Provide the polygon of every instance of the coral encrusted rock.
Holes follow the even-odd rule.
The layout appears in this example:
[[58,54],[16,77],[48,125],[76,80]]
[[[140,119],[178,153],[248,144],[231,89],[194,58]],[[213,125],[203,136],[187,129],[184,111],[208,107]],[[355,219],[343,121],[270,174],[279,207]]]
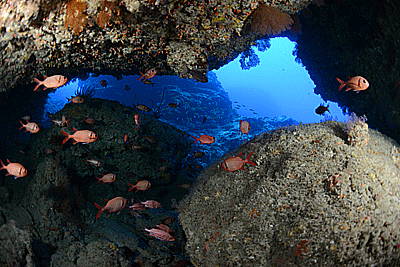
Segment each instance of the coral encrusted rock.
[[347,135],[344,122],[331,122],[303,125],[276,130],[259,136],[248,143],[241,146],[234,155],[243,152],[242,158],[255,151],[250,160],[259,166],[244,165],[245,169],[231,173],[218,168],[223,159],[215,163],[202,173],[193,194],[181,203],[180,221],[188,239],[186,247],[194,264],[199,266],[397,266],[400,262],[399,234],[400,214],[399,198],[400,192],[398,154],[399,144],[375,130],[369,129],[369,142],[362,146],[353,146],[347,142]]

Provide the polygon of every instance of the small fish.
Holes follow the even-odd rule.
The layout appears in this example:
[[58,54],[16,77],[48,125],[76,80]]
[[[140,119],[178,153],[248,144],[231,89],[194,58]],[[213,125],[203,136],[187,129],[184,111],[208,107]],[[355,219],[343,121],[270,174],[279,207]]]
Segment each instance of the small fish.
[[96,122],[96,120],[92,118],[89,118],[85,119],[82,121],[88,124],[95,124]]
[[168,241],[170,242],[175,241],[174,237],[172,236],[168,233],[162,230],[154,228],[150,229],[145,228],[144,230],[150,233],[145,235],[154,237],[162,241]]
[[102,165],[102,164],[99,160],[93,159],[87,159],[86,161],[91,165],[97,167],[101,167]]
[[320,106],[315,109],[316,114],[321,115],[323,115],[326,111],[330,112],[328,108],[329,108],[329,103],[326,107],[321,104]]
[[369,86],[369,85],[368,81],[364,78],[360,76],[356,76],[349,79],[349,80],[345,82],[341,80],[338,78],[336,78],[339,83],[340,83],[339,90],[340,91],[343,87],[348,86],[348,88],[344,91],[353,90],[357,93],[358,93],[363,90],[366,90]]
[[162,172],[166,172],[168,170],[168,166],[162,166],[158,168],[158,171]]
[[134,129],[135,130],[140,127],[141,119],[141,118],[139,114],[135,114],[134,117],[135,122],[136,126]]
[[21,130],[23,128],[25,128],[25,132],[27,131],[31,133],[35,133],[39,132],[40,128],[39,127],[36,123],[32,122],[28,122],[27,120],[27,124],[23,124],[20,120],[19,122],[20,122],[22,126],[18,129]]
[[102,176],[104,177],[100,178],[96,177],[97,181],[98,179],[97,183],[101,182],[100,181],[104,184],[105,183],[111,183],[115,181],[116,179],[116,175],[111,173],[107,174]]
[[145,138],[148,142],[152,143],[156,143],[157,141],[158,140],[154,137],[152,136],[143,136],[143,138]]
[[245,134],[249,135],[248,134],[250,130],[250,123],[246,122],[248,121],[242,120],[244,121],[240,120],[239,131],[240,129],[241,137],[244,133]]
[[103,207],[95,203],[94,204],[100,211],[97,213],[95,219],[98,219],[102,212],[106,211],[108,213],[119,212],[124,208],[126,207],[128,201],[125,198],[121,197],[115,197],[107,202],[107,204]]
[[19,119],[26,121],[27,121],[31,120],[31,116],[29,115],[27,115],[22,117]]
[[50,148],[47,148],[43,150],[43,153],[49,155],[51,155],[55,153],[55,151],[54,150]]
[[63,140],[62,144],[66,143],[70,138],[74,139],[73,145],[79,142],[80,142],[84,144],[90,143],[96,141],[98,137],[95,133],[89,130],[80,130],[78,131],[77,129],[73,128],[74,134],[70,135],[64,131],[62,129],[61,132],[67,137]]
[[191,74],[194,79],[199,82],[206,83],[208,82],[208,79],[206,75],[205,75],[200,71],[196,70],[192,70],[187,67],[186,63],[183,63],[183,74],[181,75],[184,75],[188,73]]
[[34,89],[35,92],[39,87],[39,86],[44,85],[44,89],[42,90],[45,90],[49,88],[56,88],[60,87],[65,84],[68,80],[67,77],[60,75],[52,75],[54,76],[46,77],[44,75],[45,80],[41,81],[35,78],[34,79],[34,80],[37,84]]
[[192,135],[189,135],[197,141],[193,142],[196,143],[198,141],[200,141],[200,144],[211,144],[215,142],[215,137],[213,137],[209,135],[199,135],[199,138],[196,137]]
[[144,84],[151,85],[153,88],[153,85],[156,83],[152,83],[151,80],[147,79],[148,80],[144,79],[142,80],[141,80]]
[[1,167],[0,165],[0,170],[4,170],[3,169],[7,170],[8,174],[7,172],[6,176],[10,175],[14,176],[15,179],[26,176],[27,175],[27,171],[21,164],[17,163],[12,163],[7,159],[8,166],[7,164],[7,166],[3,164],[3,163],[0,158]]
[[204,116],[202,123],[204,124],[206,122],[207,118],[205,117]]
[[153,68],[147,71],[143,74],[143,73],[139,71],[139,73],[142,75],[137,79],[138,81],[141,80],[143,78],[145,78],[141,81],[143,82],[145,80],[153,78],[157,73],[157,71]]
[[192,156],[196,158],[200,158],[204,156],[206,154],[204,152],[200,151],[195,153],[192,155]]
[[127,91],[129,91],[131,89],[129,85],[125,85],[124,89]]
[[70,127],[68,122],[72,120],[71,119],[67,120],[65,115],[63,115],[61,120],[51,120],[55,125],[61,127],[65,127],[67,124],[69,128]]
[[136,105],[133,106],[137,108],[135,109],[141,110],[146,112],[150,112],[151,110],[152,109],[146,106],[147,105],[140,104],[138,105],[134,106]]
[[106,87],[107,85],[107,81],[105,80],[103,80],[100,82],[101,86]]
[[172,235],[174,234],[170,227],[166,226],[168,225],[162,224],[158,224],[160,225],[156,225],[157,228],[171,234]]
[[252,156],[253,152],[253,150],[246,159],[242,159],[240,156],[242,155],[242,151],[238,156],[234,157],[231,157],[227,158],[223,163],[222,161],[221,168],[224,170],[231,172],[233,172],[240,169],[244,170],[243,166],[245,162],[246,163],[247,163],[254,166],[258,166],[253,162],[249,161],[249,158]]
[[129,142],[129,138],[127,134],[125,134],[123,139],[125,144],[128,144]]
[[181,184],[177,186],[181,188],[187,190],[191,187],[191,184],[185,183],[186,184]]
[[142,146],[136,145],[130,145],[130,147],[132,150],[136,150],[140,151],[144,149]]
[[181,106],[180,105],[175,103],[169,103],[168,106],[172,108],[176,108]]
[[144,191],[150,188],[151,187],[151,183],[149,181],[145,180],[143,180],[139,181],[136,185],[133,185],[129,183],[127,183],[127,184],[132,187],[127,191],[129,192],[133,190],[134,188],[135,190],[135,192],[140,191]]
[[135,210],[133,211],[138,210],[145,210],[146,207],[145,206],[143,203],[137,203],[133,204],[134,205],[127,207],[130,209]]
[[155,209],[163,206],[158,202],[154,200],[148,200],[144,202],[141,202],[141,204],[145,205],[146,208],[151,208]]
[[82,103],[86,100],[81,96],[71,96],[70,100],[69,98],[67,98],[68,102],[77,103]]

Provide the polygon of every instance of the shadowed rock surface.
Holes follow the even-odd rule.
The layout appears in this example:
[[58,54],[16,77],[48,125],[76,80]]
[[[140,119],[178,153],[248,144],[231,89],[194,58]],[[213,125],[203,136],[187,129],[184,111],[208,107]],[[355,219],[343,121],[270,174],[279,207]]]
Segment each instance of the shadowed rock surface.
[[[242,159],[254,151],[250,160],[256,163],[257,167],[245,164],[246,171],[241,170],[231,173],[218,168],[225,157],[212,165],[199,176],[192,194],[180,206],[181,212],[179,217],[188,239],[186,247],[195,266],[224,266],[228,265],[243,266],[350,266],[383,265],[394,266],[399,264],[400,251],[398,245],[400,208],[398,204],[399,194],[400,156],[397,143],[374,130],[369,130],[364,121],[356,119],[349,123],[329,122],[284,128],[261,135],[241,146],[234,154],[243,153]],[[354,135],[362,137],[355,142]]]

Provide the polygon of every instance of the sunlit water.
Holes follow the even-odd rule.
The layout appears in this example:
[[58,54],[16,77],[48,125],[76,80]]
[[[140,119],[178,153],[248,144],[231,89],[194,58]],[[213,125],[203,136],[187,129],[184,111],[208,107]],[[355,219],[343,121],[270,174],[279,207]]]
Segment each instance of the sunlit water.
[[[260,61],[259,65],[248,70],[242,70],[238,58],[218,70],[214,71],[233,104],[232,108],[236,109],[239,115],[244,118],[249,117],[277,117],[283,115],[303,123],[321,122],[325,117],[315,113],[315,109],[321,104],[329,105],[330,113],[325,113],[332,118],[339,121],[345,121],[346,117],[336,103],[331,102],[326,103],[313,91],[315,86],[304,66],[295,62],[293,54],[295,43],[286,38],[272,38],[270,41],[271,47],[264,52],[260,52],[255,49]],[[103,79],[107,80],[107,87],[96,86],[95,97],[118,101],[122,104],[130,106],[135,102],[140,103],[146,102],[142,93],[148,90],[149,86],[137,81],[138,76],[125,76],[119,80],[112,76],[107,75],[88,79],[95,79],[97,83]],[[76,79],[66,85],[50,93],[44,109],[43,121],[45,125],[49,123],[46,113],[54,113],[62,109],[67,102],[67,98],[74,95],[81,82]],[[160,100],[160,95],[148,95],[148,100],[153,104]],[[163,77],[163,85],[157,84],[157,75],[153,79],[159,87],[168,85],[168,77]],[[132,90],[124,90],[127,84],[131,84]],[[139,91],[142,95],[136,99]]]

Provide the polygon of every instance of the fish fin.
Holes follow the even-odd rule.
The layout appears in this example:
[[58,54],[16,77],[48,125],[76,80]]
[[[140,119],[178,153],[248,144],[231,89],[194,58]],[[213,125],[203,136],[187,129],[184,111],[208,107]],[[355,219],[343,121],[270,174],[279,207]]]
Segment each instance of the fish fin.
[[242,154],[242,152],[240,152],[238,156],[241,156]]
[[24,124],[20,121],[19,121],[21,124],[22,125],[19,129],[20,131],[23,127],[24,129]]
[[135,187],[135,186],[129,183],[126,183],[130,186],[132,187],[128,190],[128,192],[132,191]]
[[93,204],[97,207],[96,208],[100,209],[98,213],[96,215],[95,219],[99,219],[98,218],[104,210],[104,208],[99,205],[95,203]]
[[4,164],[1,160],[0,158],[0,161],[1,165],[0,170],[1,170],[5,169],[5,165]]
[[[74,145],[79,142],[74,140],[73,142],[73,146]],[[85,142],[84,144],[86,144]]]
[[356,92],[357,95],[360,91],[361,90],[355,90]]
[[341,80],[338,78],[336,78],[339,83],[340,83],[339,90],[339,91],[345,86],[345,82]]
[[14,179],[18,179],[20,177],[14,176]]
[[137,79],[138,81],[142,79],[144,76],[144,75],[140,70],[139,72],[141,76]]
[[42,83],[41,81],[36,78],[34,78],[34,80],[37,84],[34,89],[35,92]]
[[98,180],[96,184],[97,184],[102,180],[100,178],[96,177],[94,177]]
[[73,132],[76,132],[77,130],[77,129],[73,127]]
[[62,144],[66,143],[70,138],[70,135],[64,131],[62,130],[61,129],[62,134],[66,136],[67,137],[63,140]]

